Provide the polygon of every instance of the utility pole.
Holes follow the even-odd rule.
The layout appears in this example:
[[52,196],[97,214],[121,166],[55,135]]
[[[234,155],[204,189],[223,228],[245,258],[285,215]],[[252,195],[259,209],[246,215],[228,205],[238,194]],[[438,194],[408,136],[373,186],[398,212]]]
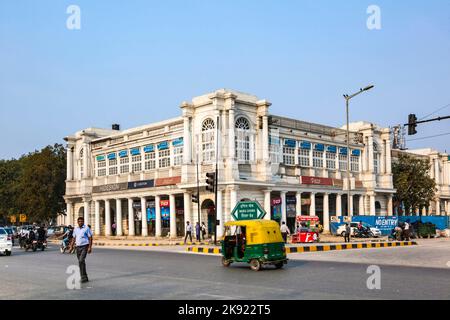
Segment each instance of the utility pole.
[[214,245],[218,244],[217,243],[217,220],[218,222],[217,212],[218,186],[218,160],[219,140],[219,134],[218,136],[219,130],[219,116],[217,116],[216,121],[216,157],[215,180],[215,188],[214,186],[215,194],[214,208],[215,212],[215,219],[214,226],[215,224],[214,241]]

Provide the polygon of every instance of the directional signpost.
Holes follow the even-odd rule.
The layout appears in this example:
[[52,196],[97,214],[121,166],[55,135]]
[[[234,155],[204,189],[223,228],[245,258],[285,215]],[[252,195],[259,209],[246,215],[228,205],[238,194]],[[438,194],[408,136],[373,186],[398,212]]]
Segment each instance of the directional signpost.
[[231,214],[233,218],[237,221],[244,220],[256,220],[263,219],[266,213],[262,208],[258,202],[254,201],[255,202],[240,202],[236,205]]

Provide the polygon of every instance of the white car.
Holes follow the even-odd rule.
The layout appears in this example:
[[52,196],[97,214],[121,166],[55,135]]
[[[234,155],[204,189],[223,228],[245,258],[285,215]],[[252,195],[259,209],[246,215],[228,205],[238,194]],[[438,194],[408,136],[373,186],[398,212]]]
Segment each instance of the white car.
[[[364,223],[361,224],[365,227],[369,227],[375,238],[376,237],[381,237],[382,235],[381,231],[377,228],[373,227],[368,224]],[[336,233],[338,234],[336,235],[344,236],[346,231],[345,230],[345,224],[343,224],[339,226]],[[355,229],[357,229],[359,223],[355,222],[351,222],[351,235],[354,235]]]
[[7,256],[10,256],[12,252],[12,246],[13,248],[12,240],[12,236],[8,234],[8,233],[4,228],[0,228],[0,254],[3,254]]

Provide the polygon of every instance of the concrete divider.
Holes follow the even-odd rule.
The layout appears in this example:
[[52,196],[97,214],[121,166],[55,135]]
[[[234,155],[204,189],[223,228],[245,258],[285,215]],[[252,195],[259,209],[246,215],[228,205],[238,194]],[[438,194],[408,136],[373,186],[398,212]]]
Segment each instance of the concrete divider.
[[[379,248],[383,248],[418,245],[416,241],[404,241],[400,242],[396,241],[394,242],[388,242],[366,243],[358,243],[336,244],[319,244],[299,246],[286,246],[286,253],[289,254],[298,253],[315,252],[319,252],[340,250],[361,249]],[[212,254],[221,254],[221,249],[216,247],[217,248],[199,247],[188,247],[185,251],[197,253]]]

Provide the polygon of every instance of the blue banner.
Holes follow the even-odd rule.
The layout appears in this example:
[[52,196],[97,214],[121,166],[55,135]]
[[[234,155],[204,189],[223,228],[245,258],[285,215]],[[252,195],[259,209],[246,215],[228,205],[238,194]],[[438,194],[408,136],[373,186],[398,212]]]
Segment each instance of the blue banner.
[[168,142],[166,141],[159,143],[158,146],[158,150],[164,150],[169,148]]
[[335,146],[327,146],[327,152],[332,153],[337,153],[337,147]]
[[176,139],[172,141],[172,145],[175,147],[179,146],[183,146],[184,142],[182,137],[177,139]]
[[285,141],[284,145],[288,147],[295,148],[296,146],[296,141],[291,139],[285,139],[284,143]]
[[133,148],[132,150],[131,148],[131,152],[130,150],[131,155],[139,155],[140,153],[140,148]]
[[119,157],[124,158],[122,157],[126,157],[128,156],[128,152],[127,150],[123,150],[119,152]]
[[341,147],[340,149],[339,147],[339,153],[343,155],[347,155],[347,148],[345,148]]
[[96,160],[99,161],[104,161],[105,160],[105,156],[104,155],[100,155],[96,157]]
[[144,152],[147,153],[154,152],[154,145],[149,145],[144,147]]
[[356,150],[352,150],[352,156],[360,156],[361,154],[361,150],[357,149]]
[[315,144],[314,150],[319,151],[324,151],[325,148],[324,144]]
[[107,154],[109,155],[107,156],[109,160],[113,160],[116,159],[116,153],[109,153],[111,154]]
[[311,148],[311,143],[307,141],[301,141],[300,143],[300,147],[301,149],[305,149],[310,150]]

